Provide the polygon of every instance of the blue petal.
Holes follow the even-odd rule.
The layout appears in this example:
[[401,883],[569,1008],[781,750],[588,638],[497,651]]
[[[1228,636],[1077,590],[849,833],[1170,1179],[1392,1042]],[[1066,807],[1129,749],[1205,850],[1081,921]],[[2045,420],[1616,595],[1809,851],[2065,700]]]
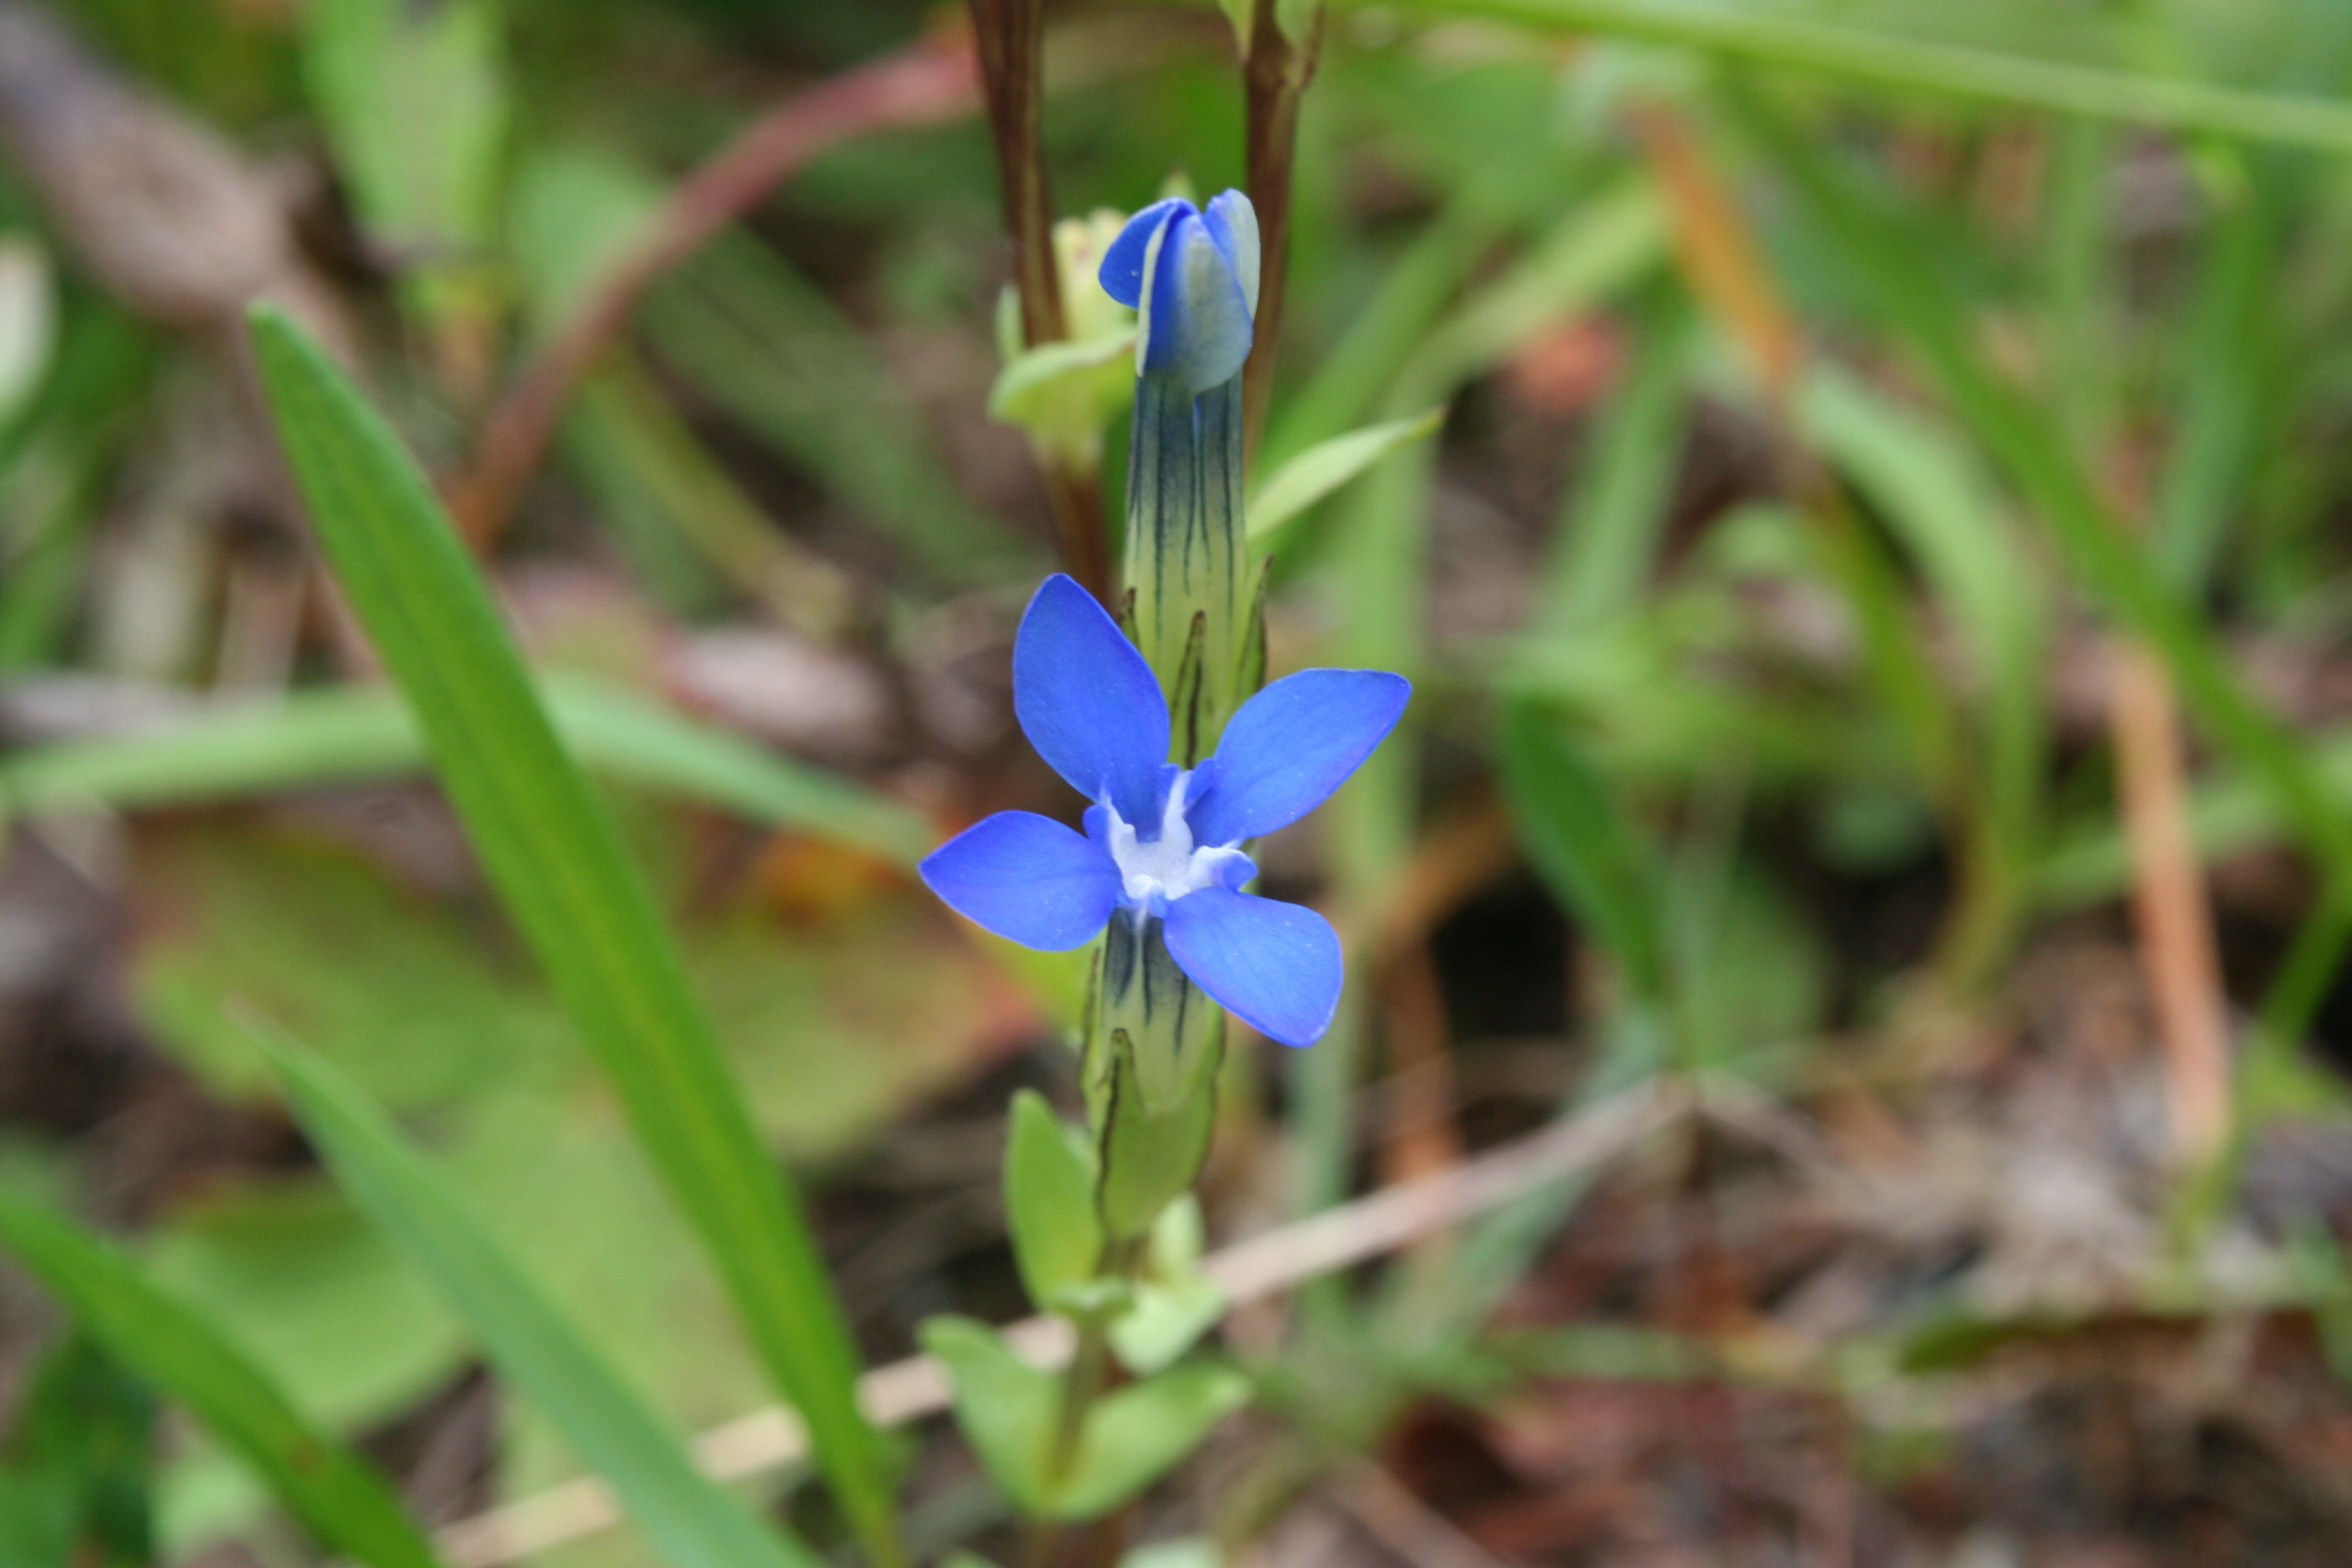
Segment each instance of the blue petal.
[[1191,202],[1172,196],[1158,201],[1134,214],[1106,250],[1098,270],[1099,284],[1116,301],[1131,309],[1138,307],[1141,295],[1147,252],[1161,226],[1177,212],[1192,210]]
[[1235,271],[1253,319],[1256,311],[1259,299],[1261,243],[1257,218],[1248,196],[1238,190],[1229,189],[1212,200],[1202,214],[1209,233]]
[[1244,704],[1229,722],[1219,742],[1213,781],[1204,799],[1188,812],[1196,842],[1219,846],[1265,834],[1297,820],[1325,800],[1392,730],[1408,701],[1412,685],[1402,677],[1381,671],[1317,668],[1298,672],[1269,685]]
[[1140,654],[1090,595],[1067,575],[1055,574],[1041,585],[1024,614],[1013,651],[1014,707],[1024,731],[1046,763],[1091,802],[1106,795],[1130,825],[1157,824],[1164,795],[1160,784],[1171,736],[1168,709],[1156,678]]
[[1170,218],[1146,247],[1138,340],[1138,373],[1165,378],[1188,395],[1196,395],[1234,377],[1246,362],[1253,338],[1252,312],[1240,274],[1201,216],[1187,208]]
[[1032,948],[1060,952],[1082,945],[1103,927],[1120,892],[1120,877],[1108,855],[1088,839],[1058,822],[1033,813],[1008,811],[985,818],[927,856],[919,868],[926,884],[953,909],[994,933]]
[[1209,887],[1182,896],[1167,905],[1164,936],[1171,954],[1192,980],[1234,1014],[1270,1038],[1293,1047],[1309,1046],[1328,1029],[1340,993],[1343,965],[1338,936],[1321,916],[1305,907]]

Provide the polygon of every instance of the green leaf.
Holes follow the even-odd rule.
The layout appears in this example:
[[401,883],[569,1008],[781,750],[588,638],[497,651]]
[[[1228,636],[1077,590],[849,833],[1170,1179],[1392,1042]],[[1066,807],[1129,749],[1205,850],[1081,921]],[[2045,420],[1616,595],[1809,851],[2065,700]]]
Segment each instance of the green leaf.
[[1049,1493],[1048,1470],[1060,1396],[1059,1380],[1020,1359],[988,1326],[965,1317],[940,1317],[925,1321],[919,1333],[925,1350],[947,1366],[954,1387],[954,1405],[959,1426],[981,1461],[1002,1489],[1027,1514],[1045,1515]]
[[1230,1367],[1202,1363],[1185,1365],[1116,1390],[1096,1402],[1089,1411],[1068,1474],[1052,1494],[1047,1510],[1053,1518],[1077,1520],[1095,1518],[1126,1502],[1194,1450],[1216,1424],[1246,1404],[1251,1394],[1250,1380]]
[[385,1483],[366,1463],[310,1426],[264,1375],[212,1325],[148,1282],[115,1248],[45,1205],[0,1188],[0,1242],[61,1299],[83,1327],[121,1362],[189,1410],[221,1441],[260,1474],[284,1506],[328,1546],[374,1568],[436,1568],[436,1555]]
[[396,1244],[429,1274],[481,1340],[495,1368],[553,1421],[580,1457],[609,1482],[621,1503],[664,1559],[680,1568],[817,1568],[824,1561],[794,1539],[767,1530],[738,1499],[697,1471],[677,1435],[665,1429],[467,1213],[447,1184],[408,1146],[384,1116],[341,1075],[307,1053],[267,1039],[258,1042],[285,1082],[305,1129],[344,1188]]
[[418,717],[444,788],[501,900],[620,1093],[636,1135],[710,1251],[771,1373],[807,1422],[819,1461],[869,1550],[885,1563],[898,1562],[892,1499],[877,1436],[856,1405],[855,1350],[797,1194],[764,1149],[646,886],[609,816],[557,740],[488,590],[427,485],[389,429],[310,341],[283,315],[263,306],[253,314],[254,348],[289,458],[336,577]]
[[992,1329],[970,1319],[950,1317],[929,1320],[921,1330],[925,1349],[947,1365],[953,1382],[958,1422],[991,1475],[1024,1512],[1055,1520],[1096,1518],[1129,1500],[1189,1454],[1215,1424],[1247,1402],[1250,1381],[1231,1368],[1205,1363],[1190,1365],[1115,1390],[1091,1405],[1065,1475],[1057,1480],[1048,1474],[1061,1396],[1061,1380],[1022,1361]]
[[1012,1101],[1003,1177],[1006,1213],[1019,1269],[1032,1301],[1042,1310],[1053,1310],[1061,1292],[1093,1278],[1103,1251],[1102,1227],[1095,1207],[1093,1163],[1082,1146],[1075,1143],[1046,1101],[1034,1091],[1024,1089]]
[[1664,940],[1664,895],[1654,849],[1637,832],[1592,761],[1575,742],[1561,716],[1532,702],[1519,700],[1505,710],[1501,747],[1506,792],[1523,843],[1538,872],[1610,952],[1637,994],[1654,1005],[1666,1001],[1669,984]]
[[1316,444],[1283,464],[1250,499],[1247,508],[1247,529],[1252,543],[1262,547],[1278,530],[1402,445],[1428,437],[1443,425],[1445,410],[1436,406],[1419,416],[1364,427]]

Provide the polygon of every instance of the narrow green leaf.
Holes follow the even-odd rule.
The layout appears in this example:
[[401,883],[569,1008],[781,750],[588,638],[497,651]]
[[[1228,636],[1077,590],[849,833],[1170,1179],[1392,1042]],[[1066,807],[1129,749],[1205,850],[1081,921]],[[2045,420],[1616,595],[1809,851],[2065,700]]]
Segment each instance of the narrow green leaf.
[[2199,130],[2337,152],[2352,151],[2352,106],[2331,99],[2248,90],[2196,79],[2102,68],[2006,51],[1913,37],[1727,0],[1415,0],[1416,8],[1444,14],[1496,16],[1535,26],[1591,30],[1712,51],[1889,86],[2184,130]]
[[613,821],[556,738],[488,592],[422,476],[382,420],[309,339],[283,315],[263,306],[253,316],[253,344],[290,464],[339,582],[418,717],[443,786],[500,898],[620,1093],[636,1135],[710,1251],[770,1371],[808,1424],[818,1459],[869,1551],[887,1564],[898,1562],[892,1496],[877,1436],[856,1405],[855,1349],[796,1193],[761,1142],[638,868],[629,859]]
[[187,1409],[263,1478],[282,1504],[328,1546],[374,1568],[436,1568],[437,1558],[386,1484],[364,1461],[307,1424],[260,1371],[208,1322],[151,1284],[112,1247],[43,1205],[0,1188],[0,1242],[60,1298],[83,1327],[119,1360]]
[[1630,374],[1610,400],[1560,510],[1557,552],[1549,568],[1542,627],[1582,631],[1641,602],[1654,568],[1686,430],[1686,359],[1693,315],[1678,292],[1663,291],[1646,313],[1643,342]]
[[1247,506],[1247,530],[1252,544],[1261,547],[1282,527],[1402,445],[1428,437],[1442,426],[1445,411],[1439,406],[1419,416],[1368,426],[1316,444],[1282,465],[1252,496]]
[[1638,834],[1591,760],[1569,734],[1560,715],[1522,700],[1506,709],[1500,746],[1506,791],[1523,842],[1538,871],[1610,951],[1636,994],[1653,1005],[1665,1003],[1669,988],[1662,876],[1650,846]]
[[1127,1501],[1193,1451],[1217,1423],[1246,1404],[1252,1391],[1249,1380],[1230,1367],[1196,1362],[1127,1385],[1097,1400],[1089,1411],[1069,1473],[1052,1493],[1047,1510],[1054,1517],[1076,1521],[1097,1517]]
[[[425,737],[398,691],[383,687],[342,687],[300,691],[275,701],[210,708],[152,731],[50,743],[0,756],[0,801],[17,811],[96,805],[122,809],[185,805],[414,772],[429,764]],[[786,757],[626,689],[580,677],[552,675],[541,686],[541,698],[557,730],[583,762],[614,779],[736,812],[754,822],[818,834],[911,867],[936,837],[920,816],[876,793]]]
[[740,1500],[697,1471],[680,1437],[664,1426],[467,1212],[448,1184],[407,1145],[385,1115],[334,1068],[308,1053],[263,1037],[257,1041],[284,1081],[302,1123],[346,1193],[437,1286],[480,1339],[495,1368],[550,1418],[583,1461],[604,1478],[661,1558],[677,1568],[818,1568],[824,1561],[796,1540],[764,1528]]
[[1053,1310],[1060,1293],[1092,1278],[1103,1249],[1102,1227],[1096,1211],[1092,1163],[1082,1147],[1076,1146],[1043,1097],[1024,1089],[1013,1098],[1003,1174],[1006,1214],[1020,1272],[1032,1301],[1042,1310]]

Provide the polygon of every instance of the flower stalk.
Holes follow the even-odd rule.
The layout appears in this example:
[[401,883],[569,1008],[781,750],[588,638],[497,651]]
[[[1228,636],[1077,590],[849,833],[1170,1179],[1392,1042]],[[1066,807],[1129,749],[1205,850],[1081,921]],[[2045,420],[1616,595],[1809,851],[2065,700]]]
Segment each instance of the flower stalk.
[[[968,0],[1003,195],[1006,226],[1013,245],[1014,282],[1023,344],[1031,349],[1068,339],[1069,332],[1054,237],[1052,193],[1042,147],[1044,0]],[[1099,469],[1066,449],[1037,443],[1036,451],[1066,569],[1087,590],[1107,602],[1110,592],[1108,552],[1103,522]]]
[[[1015,1155],[1007,1155],[1007,1207],[1031,1294],[1077,1329],[1077,1355],[1052,1398],[1034,1405],[1014,1447],[1031,1458],[1003,1479],[1040,1521],[1107,1518],[1124,1497],[1097,1484],[1126,1440],[1097,1433],[1153,1403],[1110,1392],[1123,1377],[1199,1380],[1216,1369],[1169,1366],[1208,1322],[1180,1305],[1213,1288],[1166,1279],[1171,1224],[1206,1162],[1229,1014],[1280,1044],[1307,1047],[1328,1029],[1342,987],[1337,933],[1313,910],[1246,892],[1257,871],[1244,846],[1318,806],[1395,727],[1411,692],[1403,678],[1377,670],[1306,669],[1265,685],[1261,573],[1249,557],[1243,504],[1244,378],[1259,298],[1258,225],[1247,197],[1229,191],[1202,207],[1173,198],[1137,213],[1101,253],[1104,292],[1137,312],[1134,438],[1129,465],[1122,626],[1070,576],[1051,576],[1034,596],[1014,643],[1014,707],[1023,729],[1045,761],[1088,802],[1081,831],[1032,812],[1001,812],[964,831],[923,861],[923,878],[954,909],[1001,936],[1041,950],[1097,945],[1081,1047],[1088,1139],[1077,1153],[1042,1101],[1016,1110]],[[953,1327],[933,1342],[977,1368],[992,1353]],[[1187,1403],[1211,1418],[1236,1390],[1212,1381]],[[1047,1562],[1060,1550],[1053,1526],[1041,1523],[1031,1560]],[[968,1425],[1003,1420],[1003,1411],[959,1407]],[[1119,1531],[1108,1524],[1089,1544],[1113,1554]]]
[[1257,318],[1261,328],[1244,374],[1247,446],[1253,454],[1265,427],[1273,380],[1279,324],[1285,306],[1299,108],[1318,60],[1325,19],[1322,0],[1250,0],[1244,36],[1245,158],[1249,193],[1262,223],[1265,276]]

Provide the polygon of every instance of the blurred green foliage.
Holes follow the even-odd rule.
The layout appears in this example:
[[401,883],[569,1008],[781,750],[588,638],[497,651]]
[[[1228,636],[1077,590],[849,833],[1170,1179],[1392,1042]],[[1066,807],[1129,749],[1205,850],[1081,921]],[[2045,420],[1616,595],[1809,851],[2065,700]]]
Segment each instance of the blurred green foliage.
[[[1403,669],[1421,684],[1411,742],[1381,755],[1321,821],[1317,866],[1332,905],[1371,929],[1437,825],[1499,789],[1522,856],[1578,932],[1577,1105],[1654,1072],[1708,1073],[1794,1098],[1843,1070],[1836,1037],[1899,1022],[1921,993],[1977,1005],[2047,921],[2116,900],[2132,880],[2102,715],[2068,676],[2119,633],[2158,649],[2191,716],[2190,825],[2208,857],[2273,848],[2323,892],[2244,910],[2231,1002],[2268,1019],[2244,1112],[2341,1118],[2340,1095],[2299,1056],[2352,922],[2352,730],[2312,691],[2351,633],[2352,10],[2332,1],[1420,0],[1335,6],[1300,133],[1292,291],[1259,482],[1284,658]],[[131,822],[130,986],[141,1026],[210,1097],[249,1105],[273,1093],[239,1009],[263,1014],[405,1125],[458,1201],[633,1396],[683,1428],[749,1407],[759,1358],[511,928],[470,889],[421,888],[387,857],[237,805],[418,771],[415,727],[368,691],[264,460],[217,437],[250,396],[218,333],[153,319],[108,284],[46,170],[0,164],[0,676],[89,677],[284,705],[200,710],[167,731],[64,740],[0,754],[0,820],[118,809]],[[808,1167],[838,1158],[1003,1042],[1007,968],[1058,1018],[1074,1010],[1067,965],[971,949],[871,866],[800,920],[743,874],[711,895],[712,813],[902,864],[929,841],[949,771],[987,772],[994,742],[924,733],[934,645],[999,609],[1051,562],[1019,441],[984,424],[1003,257],[987,134],[971,118],[862,136],[827,153],[656,284],[567,406],[558,448],[491,565],[518,584],[553,559],[602,573],[670,640],[747,625],[858,651],[899,682],[902,766],[841,780],[679,710],[657,660],[614,651],[618,687],[547,686],[554,722],[611,790],[762,1144]],[[690,167],[787,92],[956,26],[956,7],[767,0],[83,0],[57,7],[114,69],[204,128],[281,199],[369,386],[436,477],[460,471],[493,406]],[[481,1340],[318,1172],[250,1168],[170,1190],[137,1243],[151,1278],[221,1323],[308,1418],[345,1434],[383,1426],[460,1373]],[[1217,6],[1057,6],[1047,142],[1062,214],[1141,205],[1175,170],[1205,193],[1243,177],[1241,93]],[[1494,1349],[1476,1331],[1583,1189],[1563,1184],[1472,1231],[1444,1287],[1372,1291],[1370,1313],[1309,1312],[1276,1406],[1363,1443],[1414,1388],[1603,1363],[1678,1376],[1681,1341],[1582,1337]],[[49,1352],[0,1471],[2,1557],[141,1561],[148,1406],[101,1352],[71,1337]],[[1360,984],[1330,1041],[1288,1062],[1291,1205],[1328,1206],[1357,1180],[1357,1083],[1390,1037],[1381,999]],[[1680,126],[1745,231],[1748,287],[1796,330],[1779,381],[1647,123]],[[258,1494],[201,1447],[173,1457],[153,1507],[170,1551],[247,1525]],[[517,1495],[572,1472],[576,1447],[530,1409],[505,1424],[497,1491]],[[1923,934],[1859,941],[1842,894],[1898,882],[1934,889]],[[1911,1347],[1922,1366],[2030,1330],[1962,1312]],[[293,581],[293,630],[251,679],[257,584]],[[1019,1449],[1047,1418],[1023,1369],[994,1364]],[[1170,1430],[1213,1420],[1234,1387],[1203,1370]],[[645,1563],[645,1544],[615,1537],[548,1562]],[[1169,1456],[1152,1449],[1096,1489],[1122,1496]],[[1352,1369],[1328,1408],[1301,1415],[1325,1366]]]

